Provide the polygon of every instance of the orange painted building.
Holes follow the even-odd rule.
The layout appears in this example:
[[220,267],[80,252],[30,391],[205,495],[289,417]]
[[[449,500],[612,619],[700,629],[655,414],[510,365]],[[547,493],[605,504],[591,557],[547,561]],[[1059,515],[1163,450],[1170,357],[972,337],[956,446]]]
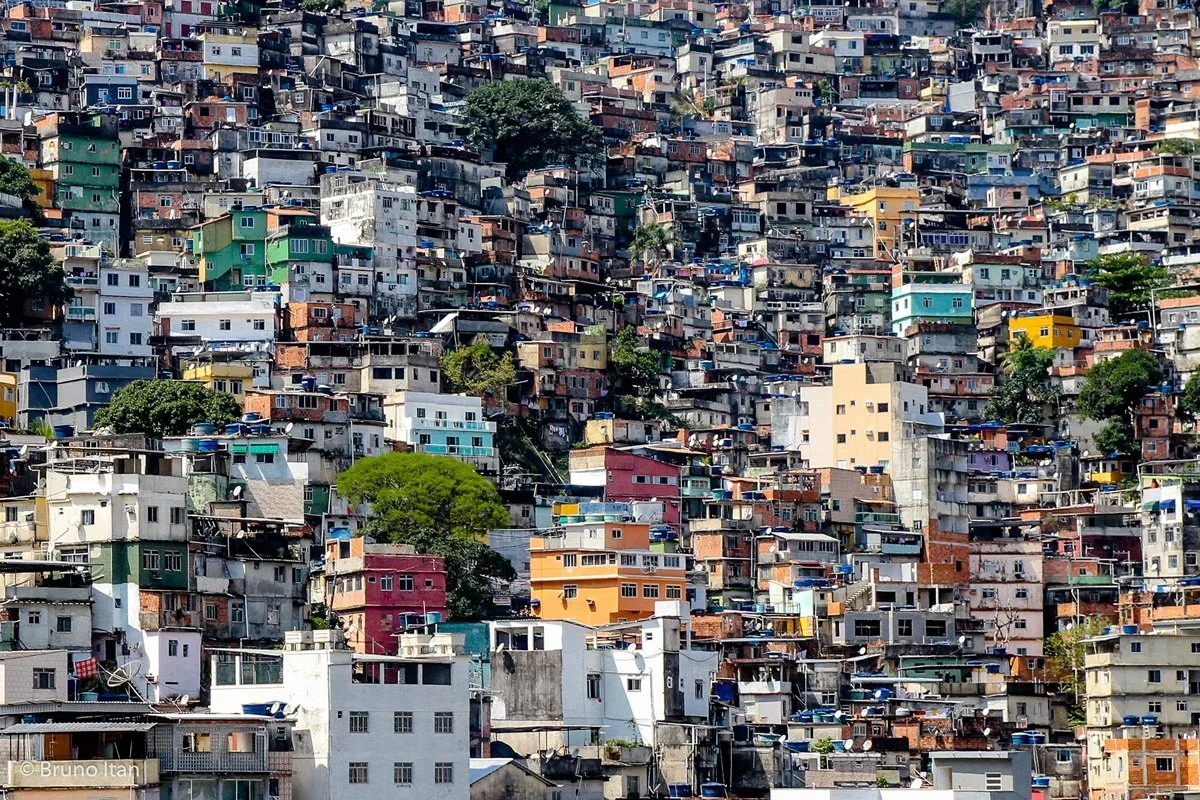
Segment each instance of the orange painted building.
[[[530,539],[530,582],[533,611],[542,619],[570,620],[586,625],[599,625],[650,618],[653,614],[655,603],[662,600],[687,600],[686,555],[650,551],[650,524],[615,520],[613,514],[586,514],[568,517],[584,521],[561,523],[559,531]],[[592,504],[598,506],[619,506],[623,504]]]

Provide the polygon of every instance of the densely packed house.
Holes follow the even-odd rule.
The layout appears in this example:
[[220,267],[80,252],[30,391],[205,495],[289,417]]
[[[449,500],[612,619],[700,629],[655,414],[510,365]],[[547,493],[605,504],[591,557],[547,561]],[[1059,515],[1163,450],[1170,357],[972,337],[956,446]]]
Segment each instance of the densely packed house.
[[[300,0],[14,0],[0,19],[0,796],[13,800],[127,797],[143,800],[323,800],[364,797],[446,800],[608,800],[648,798],[1147,800],[1200,793],[1200,376],[1200,23],[1190,2],[1079,0],[750,0]],[[389,533],[396,520],[338,486],[346,472],[392,453],[422,454],[486,484],[503,510],[471,539],[509,570],[467,614],[460,595],[472,574],[455,551]],[[167,433],[150,416],[114,427],[110,410],[147,381],[158,393],[196,384],[237,411],[223,421],[199,411]]]

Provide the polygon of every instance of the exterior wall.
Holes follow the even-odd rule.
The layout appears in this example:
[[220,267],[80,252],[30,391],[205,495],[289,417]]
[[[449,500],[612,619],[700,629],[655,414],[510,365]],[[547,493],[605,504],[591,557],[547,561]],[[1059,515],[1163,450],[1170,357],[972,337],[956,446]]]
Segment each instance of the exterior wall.
[[[0,651],[0,702],[7,705],[28,702],[33,703],[67,700],[68,654],[64,649],[39,652],[22,651],[6,653]],[[54,674],[54,688],[34,689],[34,670],[51,670]]]
[[1057,348],[1073,348],[1081,346],[1082,334],[1080,326],[1076,325],[1071,317],[1051,314],[1040,314],[1028,316],[1018,316],[1010,318],[1008,322],[1010,340],[1016,340],[1020,334],[1028,338],[1034,347]]

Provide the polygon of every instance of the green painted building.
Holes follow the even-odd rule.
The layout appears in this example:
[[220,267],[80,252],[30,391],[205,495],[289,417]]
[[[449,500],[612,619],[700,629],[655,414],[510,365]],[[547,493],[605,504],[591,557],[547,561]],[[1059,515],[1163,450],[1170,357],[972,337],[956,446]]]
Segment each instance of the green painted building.
[[266,263],[270,282],[277,285],[302,283],[313,292],[334,292],[333,265],[335,261],[335,249],[329,228],[306,220],[297,219],[271,233],[266,244]]
[[191,238],[193,257],[206,290],[215,291],[240,290],[246,286],[265,285],[268,281],[268,271],[266,266],[267,212],[261,209],[241,209],[203,223],[192,229]]
[[120,229],[120,184],[121,152],[116,115],[81,113],[74,114],[60,113],[50,115],[37,123],[41,152],[42,166],[51,173],[55,185],[54,206],[62,211],[64,221],[73,232],[83,234],[94,243],[102,245],[115,255],[119,255]]
[[188,590],[189,560],[186,542],[135,540],[106,542],[99,545],[99,555],[93,547],[91,564],[97,582],[117,584],[134,584],[143,589],[179,590],[184,591]]

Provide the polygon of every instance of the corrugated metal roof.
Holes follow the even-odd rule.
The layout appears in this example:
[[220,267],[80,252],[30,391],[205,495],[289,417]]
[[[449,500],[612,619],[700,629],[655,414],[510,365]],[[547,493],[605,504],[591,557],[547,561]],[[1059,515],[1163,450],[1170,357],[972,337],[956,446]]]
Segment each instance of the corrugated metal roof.
[[43,723],[20,723],[9,727],[0,732],[5,735],[20,734],[61,733],[102,733],[145,732],[151,730],[157,723],[148,722],[144,723],[112,722],[47,722]]

